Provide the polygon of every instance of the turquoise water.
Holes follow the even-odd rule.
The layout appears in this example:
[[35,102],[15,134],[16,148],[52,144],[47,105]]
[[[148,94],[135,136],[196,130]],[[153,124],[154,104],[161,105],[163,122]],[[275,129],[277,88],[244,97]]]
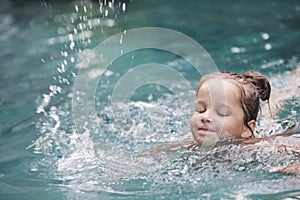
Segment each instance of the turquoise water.
[[[113,35],[141,27],[162,27],[180,32],[192,38],[202,45],[217,65],[218,69],[240,72],[251,70],[257,70],[269,77],[276,98],[283,98],[281,102],[274,101],[273,108],[279,109],[272,121],[260,116],[258,132],[262,135],[273,135],[292,128],[299,122],[299,87],[281,91],[287,85],[293,86],[299,79],[294,72],[299,65],[300,45],[300,3],[296,1],[217,1],[213,4],[209,1],[134,1],[107,3],[99,5],[98,1],[49,1],[27,2],[3,1],[1,8],[0,29],[0,53],[1,57],[0,80],[1,93],[0,100],[1,117],[0,142],[0,199],[184,199],[269,199],[300,198],[300,185],[299,176],[281,174],[269,172],[269,168],[299,161],[299,155],[280,151],[275,146],[283,141],[268,142],[247,146],[231,145],[218,147],[208,151],[191,152],[182,150],[143,157],[137,156],[154,147],[192,138],[187,122],[191,114],[188,101],[179,102],[190,93],[183,88],[181,92],[174,93],[169,87],[155,83],[142,85],[135,89],[126,105],[131,121],[118,121],[126,111],[113,112],[116,107],[110,104],[114,89],[123,76],[136,66],[153,62],[168,65],[189,82],[192,88],[196,88],[201,75],[183,58],[166,51],[154,49],[143,49],[122,55],[109,66],[95,88],[95,114],[91,124],[84,124],[84,132],[79,133],[74,122],[73,98],[75,94],[73,88],[77,73],[85,66],[85,59],[89,61],[94,60],[90,56],[101,42]],[[150,73],[138,73],[141,79],[149,79]],[[168,77],[153,75],[159,83]],[[183,45],[181,41],[173,41],[175,46]],[[283,140],[288,144],[296,140]]]

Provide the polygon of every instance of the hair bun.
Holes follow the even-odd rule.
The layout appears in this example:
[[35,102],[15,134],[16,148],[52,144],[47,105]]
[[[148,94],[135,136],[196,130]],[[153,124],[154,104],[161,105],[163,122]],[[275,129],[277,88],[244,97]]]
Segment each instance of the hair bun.
[[261,100],[266,101],[264,100],[269,100],[270,96],[271,90],[270,84],[268,80],[265,76],[260,73],[256,71],[251,71],[243,74],[246,80],[250,81],[256,88],[259,93],[259,96]]

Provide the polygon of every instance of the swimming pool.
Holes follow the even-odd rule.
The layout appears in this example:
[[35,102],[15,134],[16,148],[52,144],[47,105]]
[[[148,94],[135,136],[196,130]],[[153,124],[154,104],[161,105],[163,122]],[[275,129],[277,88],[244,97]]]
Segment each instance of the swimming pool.
[[[1,108],[0,185],[1,199],[147,199],[269,199],[300,198],[300,177],[269,172],[270,167],[296,162],[300,157],[279,150],[271,141],[247,146],[231,145],[218,147],[207,151],[192,152],[181,150],[141,157],[137,156],[154,147],[192,138],[187,122],[191,114],[189,97],[194,93],[186,87],[173,90],[166,80],[171,76],[170,81],[179,80],[178,87],[185,84],[195,91],[201,75],[186,59],[193,58],[193,52],[180,56],[164,49],[145,48],[126,53],[124,46],[127,37],[135,28],[160,27],[169,30],[169,36],[158,35],[159,44],[164,44],[167,37],[171,38],[175,49],[184,48],[185,41],[173,39],[173,30],[197,41],[206,51],[219,69],[239,72],[258,70],[269,77],[274,91],[300,80],[292,75],[299,65],[300,19],[300,3],[296,1],[274,1],[270,2],[252,1],[217,1],[213,4],[209,1],[129,1],[100,4],[96,1],[62,1],[18,2],[6,0],[1,8],[0,35],[1,54],[0,83],[1,89],[0,104]],[[82,131],[76,127],[74,101],[85,96],[84,91],[77,93],[74,87],[81,71],[99,57],[98,49],[111,56],[116,48],[120,50],[118,58],[107,64],[105,71],[95,69],[91,76],[95,78],[102,74],[95,89],[94,117],[87,124],[80,120],[82,113],[78,113]],[[299,122],[299,92],[287,92],[277,95],[285,101],[272,105],[280,110],[272,120],[261,117],[258,131],[265,135],[273,135],[292,128]],[[113,98],[118,99],[115,89],[131,91],[129,99],[111,104]],[[120,33],[120,37],[115,47],[99,48],[103,41]],[[139,80],[152,80],[129,90],[129,86]],[[146,34],[136,38],[135,42],[148,38]],[[130,75],[135,72],[139,75],[136,81]],[[147,63],[157,63],[155,71]]]

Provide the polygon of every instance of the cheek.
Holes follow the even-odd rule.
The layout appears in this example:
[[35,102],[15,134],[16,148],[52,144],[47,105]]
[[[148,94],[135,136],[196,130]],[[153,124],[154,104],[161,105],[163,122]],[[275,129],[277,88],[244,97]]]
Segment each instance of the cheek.
[[228,119],[227,121],[224,117],[215,117],[214,124],[214,125],[218,132],[222,131],[225,127],[226,129],[226,127],[228,123],[227,124]]
[[228,133],[228,136],[240,136],[242,132],[243,125],[243,121],[239,119],[232,118],[228,118],[228,119],[223,120],[223,126],[221,132],[227,135]]
[[231,127],[232,126],[231,119],[228,117],[224,118],[226,117],[218,117],[216,121],[215,119],[215,124],[216,128],[220,131],[222,131]]
[[190,120],[190,128],[193,129],[191,128],[197,125],[197,115],[193,114],[193,115]]

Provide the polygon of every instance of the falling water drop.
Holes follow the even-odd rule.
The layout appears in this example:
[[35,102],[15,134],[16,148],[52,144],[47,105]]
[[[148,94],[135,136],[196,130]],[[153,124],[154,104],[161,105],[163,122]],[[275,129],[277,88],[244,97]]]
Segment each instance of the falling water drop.
[[75,11],[78,12],[78,5],[75,5]]
[[126,10],[126,3],[123,3],[122,6],[122,11],[125,12]]
[[270,37],[268,33],[262,33],[261,36],[264,40],[268,40]]
[[265,44],[264,48],[266,49],[264,50],[268,50],[267,51],[272,49],[272,45],[268,43],[266,44]]
[[124,43],[123,42],[123,35],[121,35],[120,40],[120,44]]

